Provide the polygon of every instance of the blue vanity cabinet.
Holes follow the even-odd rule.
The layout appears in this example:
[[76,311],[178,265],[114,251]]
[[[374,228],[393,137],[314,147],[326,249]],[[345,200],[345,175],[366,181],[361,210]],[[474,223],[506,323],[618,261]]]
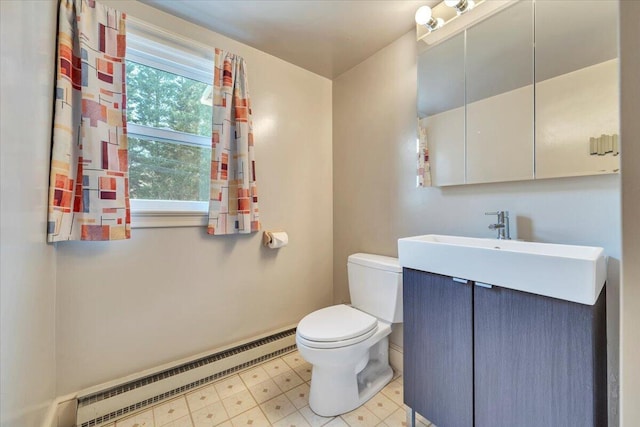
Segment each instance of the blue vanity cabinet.
[[602,291],[596,304],[591,306],[494,286],[488,288],[472,282],[464,283],[450,277],[405,268],[403,288],[404,318],[404,398],[407,405],[439,427],[603,427],[607,425],[606,326],[606,290]]
[[454,281],[451,277],[443,276],[404,268],[403,279],[404,349],[404,397],[405,403],[439,427],[473,427],[473,333],[472,286]]
[[474,406],[476,427],[528,427],[551,426],[576,427],[603,427],[607,425],[606,323],[605,288],[601,293],[595,305],[591,306],[498,287],[486,288],[474,286]]

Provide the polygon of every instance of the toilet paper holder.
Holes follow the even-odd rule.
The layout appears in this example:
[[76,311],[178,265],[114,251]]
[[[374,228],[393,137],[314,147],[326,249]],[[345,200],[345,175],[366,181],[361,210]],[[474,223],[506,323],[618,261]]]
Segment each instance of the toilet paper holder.
[[263,246],[274,249],[283,247],[288,244],[288,234],[284,231],[264,231],[262,239]]

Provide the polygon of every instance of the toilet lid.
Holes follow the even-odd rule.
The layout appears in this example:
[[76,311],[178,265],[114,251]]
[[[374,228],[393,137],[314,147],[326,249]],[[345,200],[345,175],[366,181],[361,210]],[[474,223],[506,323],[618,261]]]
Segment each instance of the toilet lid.
[[298,325],[297,332],[301,337],[312,341],[329,342],[346,340],[366,334],[376,328],[378,322],[376,318],[370,315],[346,305],[337,305],[318,310],[304,317]]

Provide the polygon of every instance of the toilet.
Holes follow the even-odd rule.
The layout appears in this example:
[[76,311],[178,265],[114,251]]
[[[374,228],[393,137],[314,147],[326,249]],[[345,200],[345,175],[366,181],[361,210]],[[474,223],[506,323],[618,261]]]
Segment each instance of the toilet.
[[370,254],[357,253],[349,256],[347,265],[349,286],[352,305],[336,305],[318,310],[306,316],[299,322],[296,333],[296,342],[300,355],[313,366],[309,398],[310,408],[317,414],[323,416],[334,416],[348,412],[362,405],[388,384],[393,375],[389,362],[389,348],[388,337],[392,329],[390,324],[402,322],[402,270],[396,258]]

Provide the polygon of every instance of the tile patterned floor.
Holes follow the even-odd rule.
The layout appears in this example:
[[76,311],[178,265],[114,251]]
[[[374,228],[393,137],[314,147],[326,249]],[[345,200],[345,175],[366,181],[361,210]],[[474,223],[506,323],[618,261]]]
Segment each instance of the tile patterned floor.
[[[321,427],[396,427],[407,426],[402,394],[403,390],[402,377],[398,375],[380,392],[360,408],[337,417],[322,417],[312,412],[308,404],[309,387],[312,367],[296,351],[194,390],[145,410],[116,421],[106,427]],[[422,427],[436,427],[422,417],[418,417],[417,426]]]

